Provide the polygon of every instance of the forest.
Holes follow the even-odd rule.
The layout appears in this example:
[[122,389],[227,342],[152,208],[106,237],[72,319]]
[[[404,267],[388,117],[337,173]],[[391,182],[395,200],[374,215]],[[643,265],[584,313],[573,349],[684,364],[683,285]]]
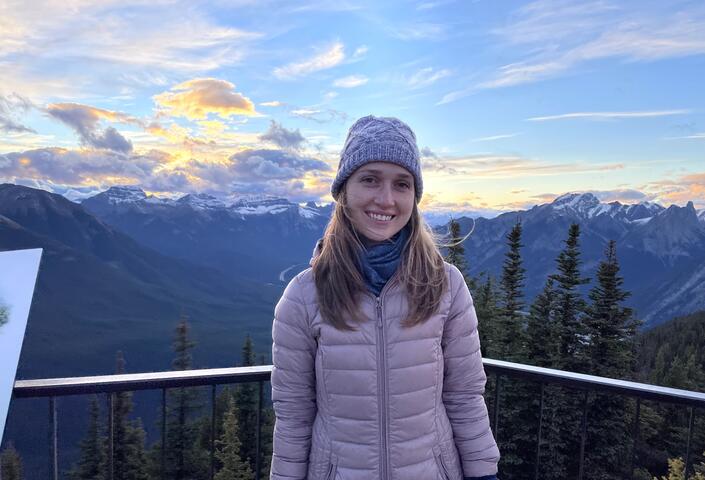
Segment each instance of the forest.
[[[616,242],[608,241],[594,278],[584,276],[580,254],[580,225],[570,225],[553,273],[546,279],[541,292],[530,302],[523,297],[524,271],[522,264],[522,225],[518,221],[506,235],[506,251],[502,271],[497,278],[485,272],[470,276],[458,223],[451,220],[449,238],[444,249],[445,259],[461,270],[472,293],[479,322],[483,357],[696,391],[705,391],[705,311],[674,319],[647,331],[640,331],[640,320],[624,303],[630,294],[620,274]],[[583,402],[587,401],[587,433],[583,479],[681,480],[686,477],[705,480],[705,414],[696,408],[690,462],[684,463],[689,417],[687,408],[648,401],[641,401],[638,434],[634,435],[636,400],[619,395],[581,391],[552,385],[545,386],[540,453],[536,464],[540,387],[536,382],[503,377],[489,377],[485,394],[488,410],[493,413],[495,397],[499,400],[498,424],[494,430],[502,455],[499,474],[502,479],[578,479],[578,458]],[[113,448],[113,471],[115,480],[144,480],[164,478],[178,480],[211,478],[211,469],[216,480],[255,479],[258,385],[249,383],[223,387],[217,394],[215,416],[214,461],[211,465],[211,421],[207,398],[201,388],[170,389],[167,394],[166,415],[166,441],[147,445],[142,419],[134,417],[131,392],[114,393]],[[62,476],[67,480],[108,480],[108,433],[105,410],[94,396],[86,413],[89,420],[77,462]],[[192,342],[186,317],[179,320],[174,332],[172,369],[192,369]],[[263,406],[259,478],[268,478],[271,457],[274,414],[269,401]],[[0,479],[23,480],[21,456],[10,443],[0,455]],[[256,349],[248,335],[242,348],[240,367],[258,364]],[[117,352],[115,373],[125,372],[124,356]],[[264,364],[268,356],[260,355],[259,364]]]

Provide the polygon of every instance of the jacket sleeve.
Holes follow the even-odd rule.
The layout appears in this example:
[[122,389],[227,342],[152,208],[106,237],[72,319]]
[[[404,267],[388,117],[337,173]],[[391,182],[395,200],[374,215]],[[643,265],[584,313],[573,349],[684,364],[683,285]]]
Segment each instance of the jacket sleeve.
[[451,426],[465,477],[478,477],[496,474],[499,457],[499,451],[489,425],[489,417],[483,397],[486,377],[482,363],[478,330],[478,322],[471,296],[463,277],[457,268],[451,265],[450,279],[451,305],[444,329],[442,343],[444,358],[444,370],[443,401]]
[[275,414],[275,421],[270,479],[275,480],[284,480],[305,479],[307,475],[309,453],[311,445],[312,429],[317,409],[316,403],[314,362],[316,349],[316,342],[310,331],[308,314],[304,303],[297,295],[299,277],[295,277],[287,287],[276,307],[272,333],[273,337],[272,355],[273,365],[271,377],[272,397]]

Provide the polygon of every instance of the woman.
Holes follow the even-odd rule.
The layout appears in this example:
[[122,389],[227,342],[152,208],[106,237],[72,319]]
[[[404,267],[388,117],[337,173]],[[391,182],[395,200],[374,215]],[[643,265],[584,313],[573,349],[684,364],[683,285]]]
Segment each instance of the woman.
[[423,188],[416,137],[408,126],[397,119],[368,116],[360,119],[350,128],[331,193],[337,201],[331,221],[315,250],[311,267],[292,279],[274,311],[272,393],[276,418],[270,479],[353,480],[430,480],[495,479],[499,455],[482,396],[486,379],[481,360],[476,316],[470,294],[459,269],[444,262],[417,207]]

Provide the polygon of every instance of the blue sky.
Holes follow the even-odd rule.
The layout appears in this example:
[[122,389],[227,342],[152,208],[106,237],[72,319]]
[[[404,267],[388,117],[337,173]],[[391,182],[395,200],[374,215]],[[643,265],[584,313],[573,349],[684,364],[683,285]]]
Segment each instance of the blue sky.
[[281,195],[296,201],[330,201],[328,190],[348,126],[358,117],[369,114],[398,116],[413,127],[424,153],[425,209],[429,211],[495,211],[529,207],[569,191],[592,191],[605,201],[677,203],[705,208],[705,17],[705,4],[695,1],[470,1],[428,0],[391,2],[230,0],[199,2],[129,0],[92,2],[82,0],[11,2],[0,3],[0,180],[34,186],[79,198],[116,185],[139,185],[152,194],[176,196],[190,192]]

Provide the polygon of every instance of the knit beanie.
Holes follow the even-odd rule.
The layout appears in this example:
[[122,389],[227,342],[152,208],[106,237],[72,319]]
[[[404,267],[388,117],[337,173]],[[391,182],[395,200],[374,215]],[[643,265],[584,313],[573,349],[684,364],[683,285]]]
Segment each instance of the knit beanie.
[[383,117],[365,116],[356,121],[351,127],[342,151],[337,173],[331,188],[332,197],[336,200],[346,180],[360,167],[365,164],[379,161],[390,162],[405,168],[414,176],[415,184],[415,195],[417,203],[421,198],[423,187],[419,151],[417,146],[415,134],[407,124],[393,117]]

